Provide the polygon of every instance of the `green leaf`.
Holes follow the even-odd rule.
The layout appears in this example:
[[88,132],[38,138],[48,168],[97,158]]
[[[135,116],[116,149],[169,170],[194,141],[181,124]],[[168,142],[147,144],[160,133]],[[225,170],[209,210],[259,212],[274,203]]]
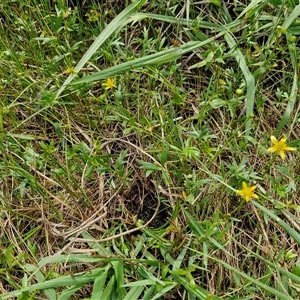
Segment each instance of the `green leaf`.
[[137,162],[141,164],[143,169],[148,170],[154,171],[156,170],[160,170],[163,169],[159,166],[152,163],[143,161],[141,160],[137,160]]
[[[123,299],[124,300],[137,300],[141,299],[140,296],[142,292],[143,292],[146,287],[143,285],[138,285],[140,286],[136,286],[130,289],[130,290]],[[153,286],[153,289],[155,289],[155,286]]]
[[218,37],[225,34],[222,32],[215,36],[217,37],[207,39],[203,42],[199,42],[191,41],[176,48],[172,48],[158,52],[154,54],[143,57],[137,58],[121,64],[102,70],[91,75],[88,75],[74,81],[71,85],[101,80],[106,78],[115,76],[131,70],[140,68],[155,64],[158,65],[177,60],[183,55],[199,48],[214,41]]
[[[81,289],[82,286],[80,285],[78,286],[73,286],[63,291],[57,299],[58,299],[59,300],[68,300],[72,298],[71,296],[78,290]],[[48,300],[56,299],[56,298],[51,297],[47,299],[50,299]]]
[[115,273],[116,282],[117,286],[117,291],[119,298],[119,299],[123,299],[126,294],[126,291],[124,287],[124,273],[123,262],[119,261],[113,261],[111,263],[114,269]]
[[300,267],[296,266],[293,266],[292,268],[292,272],[293,274],[298,276],[300,280]]
[[101,299],[106,300],[112,299],[112,295],[113,289],[115,285],[115,276],[112,276],[109,281],[106,287],[103,292]]
[[109,264],[105,269],[105,271],[99,276],[98,277],[94,282],[92,296],[91,295],[91,300],[97,300],[102,299],[102,295],[104,286],[105,285],[108,273],[108,271],[111,267]]
[[169,147],[167,144],[166,148],[165,146],[161,154],[160,161],[161,165],[164,166],[164,165],[167,161],[169,152]]
[[210,0],[210,4],[211,3],[217,6],[217,7],[221,7],[221,1],[219,0]]
[[295,241],[296,242],[300,245],[300,235],[295,229],[291,227],[285,222],[271,211],[258,203],[255,201],[251,201],[251,203],[262,211],[267,215],[270,217],[280,225]]
[[275,5],[281,5],[282,4],[282,0],[267,0],[268,3]]
[[[253,113],[254,106],[255,88],[255,80],[247,65],[247,61],[238,46],[238,45],[235,40],[231,33],[227,32],[224,37],[227,42],[229,46],[233,51],[233,53],[240,68],[245,78],[247,86],[247,100],[245,104],[246,104],[246,116],[247,120],[246,125],[246,133],[245,133],[248,137],[250,134],[251,124],[251,120],[250,115],[254,114]],[[258,1],[254,1],[252,2],[256,2]]]

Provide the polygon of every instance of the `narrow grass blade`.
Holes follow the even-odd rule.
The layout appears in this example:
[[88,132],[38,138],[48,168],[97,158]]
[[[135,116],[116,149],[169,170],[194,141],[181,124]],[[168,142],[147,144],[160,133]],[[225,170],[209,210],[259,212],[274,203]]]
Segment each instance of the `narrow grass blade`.
[[[155,286],[153,286],[149,288],[144,294],[143,298],[140,300],[150,300],[153,298],[151,298],[153,293],[155,290]],[[128,300],[132,300],[130,299],[125,299]]]
[[293,10],[290,15],[286,18],[282,26],[283,28],[287,29],[300,14],[300,4],[298,4]]
[[[188,221],[187,221],[190,228],[197,238],[201,238],[205,237],[205,234],[201,227],[199,225],[194,219],[187,211],[188,210],[183,209]],[[233,257],[221,244],[211,237],[207,237],[208,240],[218,248],[228,255],[232,256]]]
[[175,271],[180,268],[182,263],[183,263],[184,259],[185,256],[188,249],[187,247],[189,246],[190,242],[189,240],[188,243],[182,250],[179,254],[175,261],[174,262],[172,270]]
[[107,277],[109,269],[110,269],[110,264],[101,275],[94,281],[93,290],[91,298],[91,300],[97,300],[102,299],[102,295],[104,286],[106,282]]
[[76,77],[76,73],[79,72],[92,56],[107,39],[118,29],[123,26],[124,26],[130,15],[146,2],[146,0],[136,0],[126,8],[107,25],[106,27],[96,39],[80,60],[74,69],[75,74],[70,74],[56,94],[56,99],[61,94],[69,83]]
[[[84,83],[103,79],[107,77],[115,76],[127,71],[155,64],[158,65],[177,60],[179,58],[183,55],[192,51],[196,50],[201,47],[215,40],[217,37],[213,37],[202,42],[198,42],[192,41],[180,46],[180,47],[168,49],[154,54],[132,60],[112,67],[106,69],[91,75],[85,76],[83,78],[79,79],[73,81],[72,85]],[[225,34],[223,33],[219,33],[218,37]]]
[[[290,99],[288,103],[285,111],[281,119],[274,132],[274,136],[276,137],[278,136],[280,132],[290,119],[296,100],[298,88],[297,59],[297,54],[291,52],[291,56],[293,64],[295,70],[294,75],[293,84],[290,95]],[[288,29],[290,26],[294,21],[300,14],[300,4],[298,4],[293,10],[290,15],[286,18],[282,26],[283,28]],[[287,40],[290,35],[291,34],[287,32]]]
[[115,285],[115,276],[112,276],[109,281],[106,287],[103,292],[101,299],[106,300],[112,299],[112,295],[113,289]]
[[126,295],[123,299],[124,300],[136,300],[140,299],[140,296],[145,288],[145,286],[143,285],[138,285],[140,286],[133,287]]
[[241,18],[252,10],[256,8],[262,1],[263,3],[263,0],[253,0],[255,1],[251,1],[251,2],[240,14],[237,18],[238,19],[240,19]]
[[139,286],[156,285],[155,281],[154,281],[150,279],[144,279],[146,280],[141,280],[133,282],[127,283],[129,284],[124,284],[123,287],[135,287]]
[[154,300],[157,299],[161,299],[162,296],[174,288],[177,284],[173,284],[169,286],[167,286],[165,287],[160,290],[157,294],[153,296],[154,297],[150,299]]
[[49,298],[49,300],[55,299],[62,300],[67,300],[71,299],[71,296],[74,295],[75,292],[81,288],[81,286],[75,286],[68,288],[69,289],[63,291],[58,298]]
[[151,270],[152,269],[148,270],[142,267],[140,267],[139,266],[138,271],[143,278],[146,278],[152,281],[158,285],[164,286],[167,284],[162,280],[161,280],[152,274]]
[[288,123],[291,118],[291,115],[293,111],[296,100],[298,88],[298,82],[297,69],[294,74],[293,86],[292,86],[290,95],[290,99],[288,102],[287,106],[283,115],[273,134],[276,137],[278,137],[280,133],[284,126]]
[[11,292],[1,295],[1,300],[9,299],[13,297],[17,297],[21,295],[22,293],[27,292],[33,292],[41,290],[56,288],[61,287],[79,285],[81,286],[87,283],[94,282],[95,279],[99,276],[99,272],[103,272],[98,269],[94,269],[89,272],[87,272],[84,274],[77,275],[73,276],[70,275],[64,276],[43,282],[31,285],[31,286],[24,288]]
[[215,300],[220,300],[223,298],[220,298],[211,294],[211,293],[204,289],[198,286],[191,285],[189,281],[185,278],[181,276],[178,276],[178,283],[179,283],[186,288],[185,289],[189,291],[190,294],[195,296],[199,299],[206,300],[206,299]]
[[[296,51],[294,49],[293,52],[290,48],[290,53],[291,59],[294,69],[293,83],[290,94],[288,103],[284,113],[280,121],[275,130],[273,136],[278,137],[280,133],[280,132],[289,121],[291,119],[291,115],[293,111],[297,96],[298,90],[298,59],[298,55]],[[287,41],[291,35],[292,34],[288,33],[286,35]]]
[[[38,268],[31,264],[25,264],[24,267],[29,273],[34,273],[35,277],[39,283],[41,283],[45,281],[44,275],[42,273]],[[54,289],[46,289],[42,291],[49,300],[54,299],[58,298],[57,297],[56,293]]]
[[251,203],[258,208],[263,212],[266,214],[279,224],[300,246],[300,234],[295,230],[291,227],[285,222],[271,211],[258,203],[256,201],[252,201]]
[[[286,300],[293,300],[290,296],[279,291],[272,287],[265,284],[254,278],[234,267],[219,259],[220,258],[213,257],[208,255],[208,258],[215,261],[215,262],[236,273],[250,282],[267,291],[271,293],[279,299]],[[205,254],[194,249],[190,249],[202,256],[205,255]]]
[[179,24],[185,26],[191,27],[197,25],[197,28],[209,29],[213,29],[217,31],[224,31],[224,29],[238,28],[241,24],[241,20],[235,20],[225,25],[216,24],[211,22],[200,20],[195,20],[183,18],[178,18],[171,16],[162,15],[150,13],[135,12],[130,18],[133,22],[140,21],[144,19],[149,18],[153,19],[172,24]]
[[[290,272],[286,269],[282,267],[280,267],[278,263],[276,264],[261,256],[255,252],[251,251],[250,249],[245,247],[246,246],[242,244],[236,240],[234,241],[242,248],[243,248],[250,253],[255,257],[263,262],[267,265],[272,269],[275,270],[283,275],[284,275],[293,281],[299,284],[300,284],[300,277]],[[284,252],[284,249],[283,250]]]
[[65,262],[72,263],[94,263],[99,262],[100,259],[98,258],[82,254],[71,254],[69,255],[59,255],[49,256],[45,257],[39,261],[38,266],[41,267],[47,264],[52,263],[50,264],[59,263],[67,263]]
[[239,49],[237,44],[232,36],[228,31],[224,36],[230,48],[232,49],[235,56],[236,60],[239,65],[240,68],[244,75],[247,85],[247,90],[246,111],[246,118],[248,119],[246,123],[246,136],[250,135],[251,125],[251,119],[250,117],[253,113],[254,104],[255,92],[255,80],[247,65],[246,59],[245,58],[242,53]]
[[123,288],[124,282],[124,272],[123,263],[119,261],[116,261],[111,263],[114,269],[115,273],[116,282],[117,286],[117,290],[119,298],[119,299],[123,299],[126,294],[126,291],[124,287]]
[[[171,16],[162,15],[158,14],[148,13],[136,12],[129,18],[134,22],[140,21],[147,18],[153,19],[168,23],[175,24],[173,23],[179,24],[185,26],[191,26],[196,22],[193,20],[188,20],[184,18],[178,18]],[[199,28],[216,29],[220,27],[214,23],[200,20],[198,21],[197,19],[197,26],[199,26]]]

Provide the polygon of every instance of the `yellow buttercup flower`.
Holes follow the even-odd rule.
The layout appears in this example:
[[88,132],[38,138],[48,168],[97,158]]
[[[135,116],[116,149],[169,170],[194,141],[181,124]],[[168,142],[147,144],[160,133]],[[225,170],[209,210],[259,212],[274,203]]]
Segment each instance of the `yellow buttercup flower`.
[[244,198],[246,202],[250,201],[251,198],[258,198],[258,195],[255,194],[254,191],[256,188],[256,186],[248,186],[246,182],[242,182],[242,188],[241,190],[237,190],[236,193]]
[[112,89],[117,87],[116,84],[116,79],[114,78],[109,78],[109,76],[103,84],[103,87],[104,85],[106,90]]
[[282,138],[279,142],[274,136],[271,136],[272,144],[273,142],[273,147],[270,148],[266,151],[269,152],[275,152],[275,153],[280,155],[283,160],[284,160],[286,156],[285,151],[296,151],[296,148],[292,147],[288,147],[286,143],[286,138]]
[[79,72],[75,71],[74,67],[70,67],[68,68],[63,72],[67,75],[72,74],[76,74]]

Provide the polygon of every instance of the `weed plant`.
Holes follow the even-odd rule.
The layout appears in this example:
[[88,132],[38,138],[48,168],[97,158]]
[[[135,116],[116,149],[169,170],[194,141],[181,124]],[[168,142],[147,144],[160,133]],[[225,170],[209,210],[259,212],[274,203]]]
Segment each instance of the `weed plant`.
[[299,190],[300,166],[299,159],[300,129],[299,100],[300,6],[297,0],[207,1],[144,1],[2,0],[0,4],[0,212],[0,299],[53,299],[130,300],[171,299],[300,299],[300,207]]

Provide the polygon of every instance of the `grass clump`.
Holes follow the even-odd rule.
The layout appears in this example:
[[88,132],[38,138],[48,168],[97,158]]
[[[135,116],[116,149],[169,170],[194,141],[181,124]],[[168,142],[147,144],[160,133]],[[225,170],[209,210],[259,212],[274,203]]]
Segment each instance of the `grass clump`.
[[0,3],[0,129],[1,179],[0,212],[1,235],[0,282],[1,299],[233,299],[299,299],[300,263],[298,257],[300,240],[299,163],[299,106],[297,102],[299,76],[299,21],[300,7],[297,1],[244,1],[232,3],[219,1],[180,2],[173,0],[168,2],[139,0],[131,3],[86,1],[45,1],[24,0]]

